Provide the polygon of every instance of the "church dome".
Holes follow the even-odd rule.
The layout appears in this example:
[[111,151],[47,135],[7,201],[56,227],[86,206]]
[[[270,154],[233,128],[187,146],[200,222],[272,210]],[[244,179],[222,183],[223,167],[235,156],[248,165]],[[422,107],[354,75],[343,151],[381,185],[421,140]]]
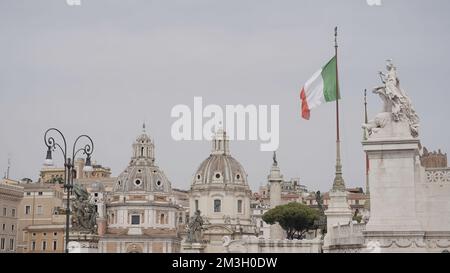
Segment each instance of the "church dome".
[[200,164],[200,166],[196,172],[193,181],[192,185],[211,184],[225,184],[248,185],[247,180],[247,174],[242,166],[235,158],[230,155],[228,138],[223,130],[219,129],[213,139],[212,154]]
[[163,171],[159,167],[155,165],[154,150],[154,144],[150,137],[146,134],[144,125],[142,134],[138,136],[133,144],[133,155],[128,166],[118,177],[114,186],[113,192],[117,193],[138,192],[154,192],[171,193],[171,186],[169,181]]

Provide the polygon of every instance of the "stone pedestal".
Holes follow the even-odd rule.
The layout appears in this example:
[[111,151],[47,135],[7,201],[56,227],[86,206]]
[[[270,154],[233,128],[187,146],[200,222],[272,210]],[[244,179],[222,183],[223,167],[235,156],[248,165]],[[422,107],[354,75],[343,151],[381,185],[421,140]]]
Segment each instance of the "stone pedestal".
[[419,139],[404,139],[391,140],[383,139],[375,139],[363,142],[363,146],[369,157],[370,170],[369,174],[371,193],[371,208],[370,219],[366,229],[368,231],[421,231],[422,227],[418,220],[416,213],[416,193],[415,189],[416,173],[416,165],[420,164],[419,159]]
[[364,233],[366,248],[366,252],[380,252],[387,253],[392,252],[396,253],[403,252],[426,252],[426,246],[424,242],[425,233],[417,215],[416,202],[416,186],[420,181],[420,162],[419,155],[420,143],[419,139],[411,137],[407,122],[391,122],[387,127],[372,135],[368,140],[363,142],[363,147],[369,158],[370,170],[369,174],[370,186],[370,218]]
[[206,249],[206,244],[200,243],[191,243],[183,242],[181,245],[181,252],[184,253],[204,253],[205,247]]
[[69,253],[98,253],[98,246],[99,236],[95,234],[78,231],[74,231],[69,233]]
[[347,192],[343,191],[336,190],[336,191],[331,190],[329,194],[330,198],[328,208],[325,212],[327,219],[327,233],[324,239],[324,250],[333,243],[331,241],[334,236],[333,233],[333,227],[339,225],[347,225],[352,219],[352,212],[349,206],[347,199]]

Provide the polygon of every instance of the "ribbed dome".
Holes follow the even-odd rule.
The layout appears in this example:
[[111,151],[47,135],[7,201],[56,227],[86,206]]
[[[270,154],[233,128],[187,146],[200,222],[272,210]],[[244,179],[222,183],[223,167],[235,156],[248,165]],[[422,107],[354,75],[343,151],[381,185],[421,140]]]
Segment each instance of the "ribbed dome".
[[114,192],[134,192],[138,191],[153,192],[164,192],[169,193],[171,189],[170,183],[164,173],[156,166],[143,166],[129,165],[125,171],[121,173],[117,179],[114,189]]
[[203,161],[195,174],[193,184],[206,184],[215,183],[234,184],[238,184],[247,185],[247,175],[244,169],[240,163],[234,158],[230,155],[210,155],[207,159]]
[[220,183],[227,184],[232,184],[247,185],[247,175],[241,164],[234,158],[230,155],[229,148],[229,141],[225,132],[220,128],[213,140],[212,152],[210,156],[202,162],[195,174],[192,185],[207,184],[216,184]]

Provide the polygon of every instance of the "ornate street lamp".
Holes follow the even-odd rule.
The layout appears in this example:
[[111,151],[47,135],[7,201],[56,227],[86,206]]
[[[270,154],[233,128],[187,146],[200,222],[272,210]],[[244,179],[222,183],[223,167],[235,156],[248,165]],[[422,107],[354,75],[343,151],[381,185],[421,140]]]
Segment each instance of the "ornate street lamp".
[[[59,148],[64,156],[64,167],[65,171],[64,180],[64,188],[67,194],[66,217],[65,240],[65,252],[68,253],[70,218],[70,196],[72,192],[73,187],[74,167],[74,163],[76,155],[80,152],[87,156],[84,171],[92,171],[91,160],[91,156],[94,149],[94,145],[92,140],[89,136],[85,135],[80,135],[75,141],[73,145],[72,153],[72,157],[69,157],[68,153],[66,140],[63,134],[58,129],[54,128],[50,128],[45,132],[44,137],[44,141],[47,148],[47,153],[45,161],[45,165],[53,165],[52,152]],[[54,137],[50,135],[52,133],[59,134],[63,141],[63,146],[56,142]],[[78,141],[83,138],[89,141],[84,147],[80,148],[76,148]]]

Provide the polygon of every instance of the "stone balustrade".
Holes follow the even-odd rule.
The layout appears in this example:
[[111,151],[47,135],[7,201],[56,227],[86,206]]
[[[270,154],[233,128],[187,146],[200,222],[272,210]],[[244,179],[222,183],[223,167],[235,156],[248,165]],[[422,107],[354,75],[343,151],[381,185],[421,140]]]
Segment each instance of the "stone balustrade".
[[338,246],[339,245],[364,245],[364,239],[363,232],[366,227],[366,223],[358,224],[352,222],[352,223],[345,225],[338,225],[333,227],[332,245]]
[[450,168],[429,168],[431,169],[426,169],[426,182],[431,183],[450,183]]

